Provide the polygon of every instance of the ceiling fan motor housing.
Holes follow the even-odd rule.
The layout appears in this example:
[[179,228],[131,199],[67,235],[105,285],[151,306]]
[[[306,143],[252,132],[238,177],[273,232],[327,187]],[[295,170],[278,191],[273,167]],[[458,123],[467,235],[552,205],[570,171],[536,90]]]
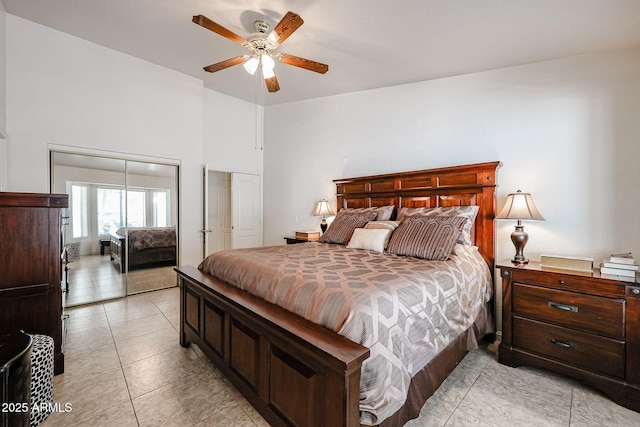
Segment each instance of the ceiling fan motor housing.
[[251,34],[247,39],[248,42],[246,48],[254,55],[261,55],[262,53],[273,54],[278,46],[277,42],[270,40],[267,34],[270,28],[268,24],[258,19],[255,23],[256,32]]
[[267,23],[261,20],[256,20],[254,23],[255,28],[257,32],[265,34],[267,33],[270,27],[269,26]]

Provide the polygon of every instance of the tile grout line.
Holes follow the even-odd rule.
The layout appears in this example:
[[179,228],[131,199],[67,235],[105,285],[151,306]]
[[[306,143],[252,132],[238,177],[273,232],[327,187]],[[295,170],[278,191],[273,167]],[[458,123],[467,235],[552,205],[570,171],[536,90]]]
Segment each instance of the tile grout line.
[[[166,315],[164,311],[157,305],[155,301],[151,300],[151,301],[167,320],[178,333],[180,332],[179,329],[174,326]],[[244,407],[239,407],[242,411],[247,417],[254,427],[258,427],[258,425],[251,416],[251,414],[246,411]],[[210,362],[209,360],[203,361],[201,355],[197,352],[191,348],[191,349],[198,358],[200,360],[204,363]],[[227,389],[227,385],[223,383],[223,388]],[[226,393],[230,393],[228,389]],[[166,288],[171,290],[173,288]],[[213,414],[212,417],[216,415],[217,414]],[[237,391],[237,389],[233,388]]]
[[567,427],[570,427],[573,413],[573,403],[575,390],[575,386],[572,386],[571,389],[571,395],[569,411],[569,421]]
[[137,423],[138,427],[140,427],[140,422],[134,405],[126,375],[125,374],[124,369],[116,341],[112,330],[112,326],[109,320],[104,304],[102,304],[105,311],[105,316],[107,317],[107,321],[109,326],[109,330],[113,343],[118,359],[118,363],[119,363],[122,375],[123,376],[129,397],[129,401]]
[[[111,345],[113,345],[118,359],[118,363],[123,377],[125,381],[125,384],[129,398],[128,400],[131,406],[138,426],[141,426],[141,421],[133,403],[134,398],[132,396],[129,382],[123,367],[129,364],[124,364],[117,343],[121,341],[116,339],[112,328],[123,322],[112,324],[110,321],[106,304],[112,301],[103,301],[94,305],[100,305],[100,314],[104,315],[106,319],[111,341]],[[171,328],[166,330],[176,331],[176,327],[171,322],[164,311],[159,307],[157,302],[147,297],[144,298],[152,304],[155,308],[169,324]],[[83,418],[85,421],[95,415],[88,414]],[[255,425],[255,423],[251,417],[247,414],[253,425]],[[148,335],[157,331],[153,331],[142,335]],[[153,391],[153,390],[143,394],[143,395],[147,394]],[[117,405],[113,405],[114,409]],[[102,408],[103,410],[110,408]],[[141,320],[139,319],[131,319],[134,320]]]
[[[491,362],[487,361],[480,372],[455,406],[451,413],[444,422],[443,427],[447,424],[454,414],[459,408],[460,404],[462,403],[479,379],[482,374],[490,363]],[[471,415],[474,419],[478,419],[478,418],[472,415],[461,409],[461,411],[467,413],[465,414]],[[479,419],[481,422],[486,423],[483,419]],[[456,368],[460,365],[458,364]]]
[[[127,387],[127,391],[129,395],[129,401],[131,404],[134,411],[134,416],[136,416],[136,421],[139,425],[135,411],[132,401],[131,396],[128,389],[128,385],[126,381],[126,377],[122,368],[122,365],[117,348],[116,343],[111,330],[111,326],[109,323],[107,313],[103,303],[97,303],[94,305],[100,305],[107,320],[107,324],[113,345],[117,355],[118,355],[118,361],[123,377],[125,380],[125,386]],[[83,418],[73,424],[78,425],[79,423],[83,423],[95,416],[99,413],[109,409],[115,408],[120,404],[116,404],[111,408],[101,408],[97,413],[93,413],[85,414]],[[125,402],[119,403],[121,404]],[[55,388],[54,393],[55,395]]]
[[[124,365],[121,358],[115,338],[112,331],[112,326],[108,319],[108,315],[106,315],[106,308],[105,313],[107,319],[114,346],[117,353],[121,371],[127,388],[127,392],[129,395],[129,399],[136,421],[137,425],[140,427],[140,420],[134,405],[133,400],[126,375],[124,371]],[[164,312],[158,306],[155,301],[151,300],[150,298],[146,297],[149,302],[159,311],[172,327],[175,331],[175,328],[166,316]],[[139,396],[136,397],[138,398],[154,391],[155,390],[150,391]],[[141,359],[140,360],[148,358],[148,357]],[[104,309],[104,303],[103,306]]]

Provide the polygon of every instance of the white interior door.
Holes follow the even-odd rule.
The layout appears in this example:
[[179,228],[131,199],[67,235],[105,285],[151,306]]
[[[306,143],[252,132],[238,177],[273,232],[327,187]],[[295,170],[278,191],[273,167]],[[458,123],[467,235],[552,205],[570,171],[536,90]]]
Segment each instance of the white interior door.
[[232,226],[231,203],[231,174],[226,172],[206,171],[205,188],[204,213],[203,212],[204,223],[202,232],[204,236],[204,256],[220,250],[231,249],[232,245]]
[[255,247],[262,246],[262,221],[261,214],[262,210],[261,197],[261,181],[259,175],[239,173],[231,173],[231,188],[232,234],[232,247],[235,249],[240,248]]
[[209,253],[221,250],[231,249],[232,224],[231,209],[231,174],[224,172],[217,172],[209,171],[209,222],[211,233],[209,243]]

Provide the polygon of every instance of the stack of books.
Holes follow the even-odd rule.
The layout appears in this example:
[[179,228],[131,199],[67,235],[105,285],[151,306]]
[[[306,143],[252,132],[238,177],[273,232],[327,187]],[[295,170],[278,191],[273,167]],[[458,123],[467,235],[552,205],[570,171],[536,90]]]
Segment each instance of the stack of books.
[[295,234],[295,238],[298,240],[314,241],[318,241],[320,237],[320,232],[318,231],[296,231]]
[[612,254],[609,260],[602,261],[600,268],[600,272],[603,274],[615,275],[635,278],[637,272],[639,268],[639,266],[631,253],[625,253],[623,254]]

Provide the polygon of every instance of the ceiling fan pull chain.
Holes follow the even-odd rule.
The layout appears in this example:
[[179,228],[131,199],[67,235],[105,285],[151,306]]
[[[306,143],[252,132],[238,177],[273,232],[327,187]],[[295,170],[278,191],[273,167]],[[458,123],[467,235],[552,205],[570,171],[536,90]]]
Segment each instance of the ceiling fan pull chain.
[[263,145],[261,127],[261,119],[259,113],[259,104],[260,98],[264,98],[264,87],[261,81],[261,77],[256,72],[255,80],[256,84],[255,99],[254,107],[255,115],[255,128],[254,126],[255,137],[254,150],[263,150]]

